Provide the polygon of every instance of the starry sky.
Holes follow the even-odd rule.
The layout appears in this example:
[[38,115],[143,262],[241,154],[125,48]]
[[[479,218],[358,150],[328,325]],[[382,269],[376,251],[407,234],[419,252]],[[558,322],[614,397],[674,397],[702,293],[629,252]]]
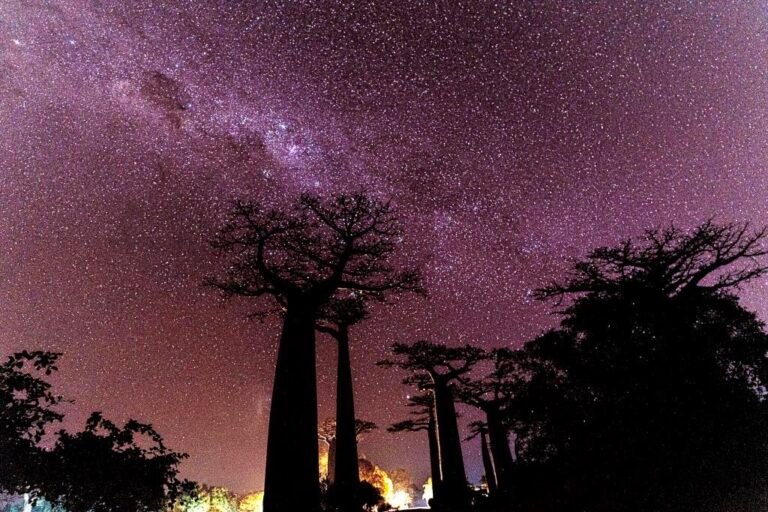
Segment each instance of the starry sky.
[[[763,1],[487,1],[481,0],[337,1],[5,0],[0,7],[0,356],[21,348],[64,351],[56,389],[77,401],[66,409],[73,429],[95,408],[118,420],[133,417],[152,422],[174,448],[190,453],[184,476],[242,491],[261,489],[277,324],[245,319],[254,306],[240,301],[225,303],[201,281],[224,264],[206,245],[233,198],[246,197],[281,205],[305,190],[324,195],[361,187],[393,200],[407,225],[403,256],[423,262],[429,299],[405,298],[375,311],[372,319],[354,330],[352,347],[359,416],[383,426],[404,418],[406,393],[397,372],[374,367],[392,342],[418,339],[515,347],[556,321],[548,305],[534,302],[530,291],[564,274],[568,259],[655,225],[691,226],[708,218],[768,223],[768,9]],[[361,451],[386,469],[406,467],[420,484],[428,473],[426,440],[418,434],[392,436],[381,430],[362,441]],[[320,419],[332,415],[335,346],[323,337],[319,341]],[[768,318],[768,286],[757,281],[742,293],[748,306]],[[469,476],[476,481],[482,472],[476,440],[464,446]]]

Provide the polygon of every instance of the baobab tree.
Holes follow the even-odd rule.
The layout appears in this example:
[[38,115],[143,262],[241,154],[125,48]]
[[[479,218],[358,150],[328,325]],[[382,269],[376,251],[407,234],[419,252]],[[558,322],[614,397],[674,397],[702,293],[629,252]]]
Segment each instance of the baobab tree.
[[474,365],[486,357],[483,350],[469,345],[461,347],[451,347],[422,340],[412,344],[396,343],[391,347],[396,359],[380,361],[378,364],[385,367],[398,367],[412,373],[403,382],[407,384],[416,385],[421,389],[431,389],[434,399],[440,456],[441,489],[437,492],[441,497],[438,506],[446,510],[466,510],[468,506],[467,480],[464,465],[454,399],[450,384],[459,377],[471,371]]
[[[337,422],[335,418],[331,417],[325,419],[320,425],[318,429],[318,439],[323,442],[328,446],[328,480],[332,483],[337,482],[338,466],[338,445]],[[362,439],[364,435],[377,429],[378,427],[374,422],[359,420],[355,420],[354,438],[356,444]],[[353,483],[359,484],[359,472],[358,476]]]
[[768,403],[765,399],[768,382],[768,334],[762,321],[738,302],[737,287],[768,274],[768,230],[741,225],[708,222],[687,232],[676,228],[656,229],[612,247],[597,248],[574,266],[569,277],[540,291],[540,296],[556,299],[562,316],[559,327],[527,343],[524,348],[526,376],[512,416],[523,441],[521,455],[527,461],[546,461],[550,482],[543,496],[551,501],[536,509],[611,511],[626,510],[713,511],[717,510],[764,511],[768,502]]
[[349,328],[367,317],[366,305],[362,295],[353,293],[348,296],[332,298],[321,311],[321,317],[316,329],[333,337],[337,343],[337,355],[336,417],[333,423],[333,431],[332,442],[329,442],[329,479],[335,484],[338,495],[343,499],[346,494],[349,498],[348,503],[350,508],[355,506],[351,495],[360,487],[357,448],[358,424],[355,417],[354,395],[350,353]]
[[441,477],[440,462],[440,455],[437,437],[437,433],[434,403],[434,399],[430,391],[425,391],[423,394],[410,396],[408,400],[408,406],[412,408],[410,414],[412,418],[392,424],[387,430],[392,433],[426,431],[428,436],[428,442],[430,461],[430,468],[434,499],[439,502],[439,493]]
[[506,420],[510,414],[508,409],[513,402],[515,391],[520,382],[517,376],[517,353],[507,348],[498,348],[489,352],[488,357],[493,363],[492,368],[484,375],[476,377],[466,374],[457,377],[454,392],[457,400],[480,409],[486,415],[485,429],[487,433],[498,489],[501,495],[509,496],[513,486],[512,478],[514,461],[509,442],[509,424]]
[[490,497],[495,497],[497,492],[497,481],[496,472],[488,446],[487,435],[488,431],[487,424],[481,421],[477,421],[470,424],[471,435],[465,440],[470,440],[480,436],[481,444],[481,457],[484,469],[486,482],[488,491]]
[[225,296],[241,296],[257,299],[268,297],[281,309],[283,322],[278,351],[270,414],[265,475],[265,512],[297,510],[316,512],[320,506],[317,431],[317,392],[315,358],[315,329],[320,310],[335,294],[355,292],[363,295],[369,300],[382,300],[390,293],[419,289],[419,275],[416,269],[397,269],[392,260],[402,233],[402,228],[389,203],[382,203],[360,192],[351,195],[343,194],[329,201],[305,194],[289,209],[268,209],[256,202],[239,201],[234,203],[229,219],[214,237],[211,244],[229,257],[227,268],[221,275],[209,279],[208,283],[222,291]]

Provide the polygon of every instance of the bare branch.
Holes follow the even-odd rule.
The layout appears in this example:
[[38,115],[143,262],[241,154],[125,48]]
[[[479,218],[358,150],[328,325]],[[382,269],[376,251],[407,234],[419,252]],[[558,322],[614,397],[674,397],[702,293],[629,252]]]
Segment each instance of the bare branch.
[[764,243],[768,232],[768,228],[751,231],[749,224],[717,224],[710,220],[688,233],[673,227],[646,231],[645,236],[637,240],[626,240],[614,248],[599,248],[590,253],[586,259],[575,264],[573,273],[562,283],[553,283],[537,291],[536,296],[541,299],[550,298],[562,299],[565,295],[595,292],[611,292],[633,283],[643,282],[670,296],[697,290],[711,292],[731,289],[767,273],[768,266],[762,262],[768,251]]

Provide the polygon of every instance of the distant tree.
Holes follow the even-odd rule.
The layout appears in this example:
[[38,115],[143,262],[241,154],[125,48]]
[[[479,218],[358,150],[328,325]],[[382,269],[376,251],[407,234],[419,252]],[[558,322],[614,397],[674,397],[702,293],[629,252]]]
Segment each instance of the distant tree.
[[263,493],[252,493],[240,498],[231,491],[223,487],[204,485],[193,487],[176,500],[171,510],[175,512],[194,512],[198,511],[211,512],[258,512],[262,510]]
[[346,508],[342,503],[341,510],[358,508],[352,496],[359,487],[359,479],[356,424],[352,372],[351,368],[349,331],[351,327],[367,317],[367,309],[362,295],[354,293],[344,297],[332,297],[321,311],[316,330],[330,335],[337,341],[338,351],[337,365],[336,418],[333,425],[334,431],[329,446],[329,479],[334,484],[336,492],[339,496],[344,496],[344,489],[349,489],[349,504]]
[[403,493],[407,496],[407,502],[409,504],[421,497],[421,488],[415,484],[409,471],[403,468],[397,468],[387,472],[393,484],[393,488],[394,500],[406,501],[406,500],[402,499]]
[[403,231],[389,203],[382,203],[363,194],[341,195],[330,201],[323,201],[314,196],[303,195],[292,209],[265,209],[262,205],[251,202],[235,202],[229,221],[219,231],[211,244],[232,257],[224,275],[208,281],[228,296],[239,295],[253,298],[272,297],[283,312],[283,329],[280,339],[271,407],[267,452],[264,507],[266,512],[283,512],[289,510],[316,512],[319,508],[317,424],[317,400],[315,358],[315,329],[320,310],[338,293],[357,292],[368,299],[383,300],[389,293],[419,289],[419,274],[413,269],[399,270],[390,262]]
[[524,385],[515,402],[513,418],[522,441],[519,451],[523,459],[552,467],[546,493],[552,509],[601,511],[759,511],[768,508],[768,403],[765,386],[768,382],[768,339],[762,322],[741,306],[733,292],[735,287],[766,274],[765,230],[753,232],[745,225],[706,223],[691,232],[669,229],[648,231],[641,240],[627,240],[617,247],[597,249],[576,265],[570,278],[540,291],[540,296],[566,302],[561,327],[526,344],[523,377]]
[[[337,454],[337,445],[338,441],[337,434],[337,425],[336,418],[327,418],[319,425],[318,432],[318,439],[323,442],[328,446],[328,478],[330,483],[335,483],[333,476],[336,472],[333,470],[336,466]],[[378,428],[376,424],[372,422],[361,420],[355,420],[355,427],[354,432],[356,443],[366,434]],[[337,493],[339,490],[339,486],[337,486]],[[357,469],[357,460],[355,466]],[[357,481],[360,480],[358,475]]]
[[149,425],[130,420],[122,428],[105,419],[98,413],[93,413],[88,420],[84,431],[74,434],[61,431],[54,449],[47,453],[44,475],[39,490],[48,500],[56,502],[69,512],[159,512],[168,509],[175,500],[191,490],[193,484],[178,479],[178,465],[187,455],[168,450],[161,436]]
[[428,442],[430,461],[430,471],[433,488],[435,489],[440,487],[439,483],[441,478],[440,461],[440,455],[437,437],[436,422],[434,406],[434,400],[431,391],[427,391],[419,395],[410,396],[408,400],[408,405],[412,409],[410,413],[412,418],[392,424],[387,430],[393,433],[426,431],[428,436]]
[[489,496],[493,497],[497,494],[498,483],[492,457],[488,446],[487,435],[488,431],[487,424],[483,422],[473,422],[470,426],[471,434],[466,440],[470,440],[476,437],[480,437],[481,443],[481,457],[485,474],[484,475],[484,480],[487,487]]
[[0,492],[15,493],[34,493],[37,488],[43,455],[38,446],[50,425],[61,420],[63,416],[55,409],[64,399],[52,392],[51,385],[40,377],[50,375],[57,370],[57,361],[61,354],[41,351],[24,351],[10,355],[4,363],[0,364],[0,459],[2,466],[0,473]]
[[330,483],[333,479],[336,454],[336,418],[330,417],[319,423],[318,429],[318,439],[326,445],[328,449],[327,473],[326,477]]
[[239,500],[237,512],[261,512],[263,508],[263,500],[264,496],[263,492],[254,492],[256,493],[251,493],[244,496]]
[[497,348],[488,352],[488,358],[492,363],[490,370],[482,373],[477,377],[466,374],[457,377],[454,392],[458,401],[478,408],[487,416],[481,436],[483,442],[487,433],[495,474],[496,481],[492,483],[498,486],[498,490],[502,497],[511,495],[514,484],[513,480],[514,462],[509,439],[510,424],[507,420],[508,409],[513,402],[516,390],[519,386],[518,367],[519,354],[507,348]]
[[381,361],[377,364],[386,367],[398,367],[411,373],[403,383],[416,385],[421,389],[431,389],[434,398],[440,456],[441,474],[440,488],[436,493],[438,505],[444,510],[465,510],[469,508],[468,490],[453,394],[449,384],[457,378],[469,372],[475,364],[484,359],[485,355],[482,349],[467,345],[462,347],[451,347],[426,341],[418,341],[412,344],[395,343],[392,348],[395,359]]

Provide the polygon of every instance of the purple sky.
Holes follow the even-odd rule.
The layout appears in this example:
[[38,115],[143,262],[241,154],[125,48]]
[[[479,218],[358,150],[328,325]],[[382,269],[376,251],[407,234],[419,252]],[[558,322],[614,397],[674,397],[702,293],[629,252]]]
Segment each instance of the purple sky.
[[[233,197],[251,197],[281,204],[307,189],[323,194],[362,187],[394,200],[407,223],[407,256],[424,260],[430,299],[398,301],[353,333],[358,415],[383,426],[363,441],[361,451],[386,468],[406,467],[420,483],[427,473],[426,440],[417,434],[392,436],[382,427],[403,417],[406,393],[397,372],[373,367],[391,342],[427,338],[437,341],[516,346],[555,321],[546,305],[533,302],[529,291],[562,274],[567,258],[669,221],[687,227],[709,218],[768,223],[768,9],[763,1],[460,2],[449,0],[399,2],[209,1],[7,1],[0,3],[0,277],[0,356],[21,348],[65,351],[56,388],[77,401],[69,410],[74,428],[95,408],[118,420],[131,416],[154,423],[173,447],[190,453],[185,476],[240,491],[261,489],[276,336],[275,325],[246,321],[247,303],[224,304],[200,282],[220,265],[206,244]],[[321,419],[332,414],[334,377],[332,341],[320,339]],[[746,304],[768,319],[765,280],[744,291]],[[475,481],[481,473],[477,441],[466,444],[467,471]]]

